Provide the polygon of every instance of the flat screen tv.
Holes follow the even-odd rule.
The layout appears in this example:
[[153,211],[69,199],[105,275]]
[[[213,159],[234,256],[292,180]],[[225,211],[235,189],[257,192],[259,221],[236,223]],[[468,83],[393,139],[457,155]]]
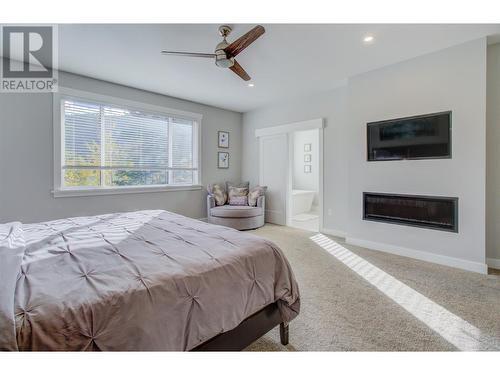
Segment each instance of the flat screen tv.
[[445,158],[451,158],[451,111],[376,122],[367,123],[367,161],[395,160],[414,159]]

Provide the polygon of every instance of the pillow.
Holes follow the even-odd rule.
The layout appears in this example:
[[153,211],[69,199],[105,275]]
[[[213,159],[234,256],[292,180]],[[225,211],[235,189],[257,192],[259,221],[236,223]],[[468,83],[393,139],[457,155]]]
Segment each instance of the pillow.
[[229,186],[228,195],[228,199],[231,200],[231,198],[236,197],[247,197],[248,193],[248,188],[239,187]]
[[229,205],[234,206],[247,206],[248,204],[248,197],[246,196],[234,196],[229,199]]
[[264,196],[267,189],[267,186],[258,186],[251,188],[248,194],[248,205],[251,206],[255,206],[257,205],[257,201],[260,196]]
[[227,194],[225,191],[223,186],[219,184],[212,184],[214,185],[209,185],[207,190],[210,196],[214,197],[216,205],[221,206],[225,204],[227,200]]
[[249,189],[249,182],[235,183],[227,181],[226,184],[226,191],[229,192],[229,188],[230,186],[240,188],[244,188]]

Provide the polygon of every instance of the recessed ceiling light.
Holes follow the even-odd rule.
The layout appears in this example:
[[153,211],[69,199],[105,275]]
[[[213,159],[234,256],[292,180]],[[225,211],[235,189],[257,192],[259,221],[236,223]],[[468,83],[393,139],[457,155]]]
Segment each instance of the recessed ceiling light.
[[369,35],[367,36],[365,36],[363,40],[365,43],[369,43],[373,42],[375,38],[373,36]]
[[254,87],[254,84],[253,83],[249,83],[248,86],[249,87]]

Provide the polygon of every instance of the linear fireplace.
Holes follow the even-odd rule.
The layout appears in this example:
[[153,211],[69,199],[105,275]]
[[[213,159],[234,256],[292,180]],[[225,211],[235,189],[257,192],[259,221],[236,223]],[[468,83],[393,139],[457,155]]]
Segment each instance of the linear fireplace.
[[379,193],[363,192],[363,219],[367,220],[397,224],[415,226],[432,229],[456,232],[458,232],[458,198],[454,197],[445,197],[423,196]]

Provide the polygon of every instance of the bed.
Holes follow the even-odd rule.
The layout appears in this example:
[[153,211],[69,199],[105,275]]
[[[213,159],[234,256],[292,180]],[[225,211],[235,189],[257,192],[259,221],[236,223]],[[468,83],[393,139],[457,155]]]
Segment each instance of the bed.
[[248,233],[206,223],[162,210],[143,211],[64,219],[34,224],[11,223],[0,225],[0,350],[148,350],[240,350],[279,324],[283,344],[288,342],[288,323],[300,312],[299,290],[291,268],[283,253],[274,243]]

